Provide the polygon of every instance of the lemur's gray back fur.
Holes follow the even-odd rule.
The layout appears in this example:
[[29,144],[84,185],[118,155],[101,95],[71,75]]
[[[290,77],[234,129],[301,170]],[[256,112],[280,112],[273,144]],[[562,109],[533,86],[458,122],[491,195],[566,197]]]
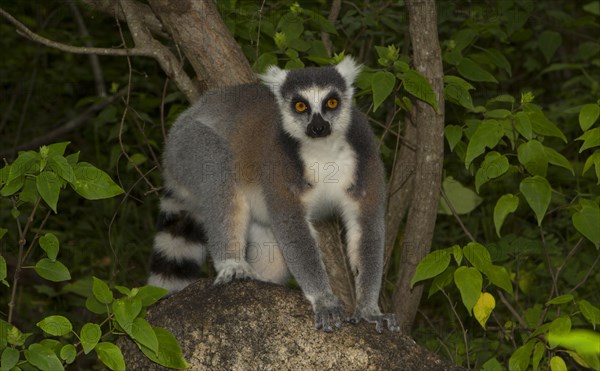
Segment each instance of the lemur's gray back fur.
[[391,330],[399,329],[394,317],[380,312],[377,300],[381,284],[383,261],[385,188],[383,167],[379,158],[375,139],[365,117],[352,106],[352,83],[360,69],[348,58],[334,67],[313,68],[285,71],[273,67],[262,77],[266,84],[248,84],[210,91],[178,118],[167,138],[164,155],[165,192],[161,200],[158,224],[151,264],[150,283],[176,292],[197,278],[208,249],[218,274],[216,284],[225,283],[235,278],[249,278],[282,283],[292,274],[313,306],[316,326],[329,332],[347,316],[341,303],[332,293],[319,251],[312,221],[337,212],[344,223],[348,257],[356,278],[357,302],[353,319],[375,322],[380,332],[385,321]]

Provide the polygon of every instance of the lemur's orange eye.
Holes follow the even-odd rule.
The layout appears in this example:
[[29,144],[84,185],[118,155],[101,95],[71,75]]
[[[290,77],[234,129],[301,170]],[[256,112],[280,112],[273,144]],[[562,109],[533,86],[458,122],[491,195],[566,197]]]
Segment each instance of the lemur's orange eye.
[[295,104],[295,110],[298,112],[303,112],[308,108],[306,104],[305,103],[301,101],[297,101]]
[[329,98],[331,99],[328,99],[327,104],[326,102],[327,107],[331,109],[335,109],[337,107],[338,103],[337,99],[333,98]]

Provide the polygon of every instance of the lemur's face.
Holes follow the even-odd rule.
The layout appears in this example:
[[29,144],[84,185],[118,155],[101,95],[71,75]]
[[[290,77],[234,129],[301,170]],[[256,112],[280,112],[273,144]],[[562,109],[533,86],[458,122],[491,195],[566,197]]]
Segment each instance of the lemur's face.
[[351,101],[353,92],[352,83],[359,70],[351,59],[347,59],[334,67],[306,68],[297,70],[285,71],[272,67],[267,74],[263,76],[263,80],[272,86],[280,108],[284,130],[293,137],[299,140],[316,140],[327,137],[344,135],[350,122]]

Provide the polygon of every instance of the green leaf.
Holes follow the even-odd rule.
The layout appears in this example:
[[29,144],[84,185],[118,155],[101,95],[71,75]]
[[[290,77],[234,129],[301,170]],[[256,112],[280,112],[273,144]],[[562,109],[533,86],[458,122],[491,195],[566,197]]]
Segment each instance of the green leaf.
[[473,102],[471,95],[469,91],[475,89],[472,85],[460,77],[448,75],[444,77],[445,86],[444,89],[445,98],[449,101],[453,103],[457,104],[470,110],[474,110]]
[[103,281],[95,277],[93,277],[92,291],[95,297],[100,303],[104,304],[108,304],[112,303],[113,299],[113,294],[108,285]]
[[473,313],[476,319],[480,324],[485,331],[485,325],[495,307],[496,303],[494,298],[490,293],[482,292],[473,309]]
[[103,314],[108,312],[107,304],[103,304],[98,301],[94,296],[88,296],[85,303],[86,309],[87,309],[93,313],[98,314]]
[[585,163],[582,171],[582,175],[586,173],[592,166],[593,165],[594,166],[597,179],[597,185],[600,185],[600,149],[594,152],[591,156],[589,156]]
[[53,261],[47,258],[43,258],[37,262],[34,268],[38,275],[47,280],[54,282],[60,282],[70,280],[71,276],[68,269],[61,262],[57,261]]
[[63,156],[66,149],[66,148],[70,143],[71,142],[67,141],[65,142],[61,142],[50,144],[47,146],[48,152],[48,159],[49,157],[58,156]]
[[488,359],[485,363],[481,365],[481,370],[479,371],[504,371],[505,369],[503,365],[495,358],[491,357],[493,358]]
[[545,178],[536,175],[536,176],[526,178],[521,181],[520,186],[520,191],[524,196],[529,205],[536,215],[538,225],[541,225],[543,219],[546,211],[550,203],[552,190],[550,185]]
[[568,370],[566,364],[563,359],[559,356],[553,356],[550,360],[550,367],[551,371],[566,371]]
[[122,298],[114,301],[112,305],[114,315],[117,321],[122,328],[130,335],[131,328],[133,324],[133,320],[137,317],[140,312],[142,308],[142,301],[138,298],[128,299],[130,298]]
[[600,3],[597,1],[592,1],[583,6],[583,8],[584,10],[596,16],[600,16]]
[[485,51],[490,57],[490,59],[496,66],[505,70],[509,76],[512,76],[512,72],[510,63],[509,62],[506,58],[503,53],[496,49],[490,48],[485,49]]
[[432,252],[425,256],[417,266],[413,277],[411,281],[411,288],[418,282],[424,280],[434,277],[443,272],[448,266],[450,262],[451,255],[449,251],[445,250],[436,250]]
[[40,344],[35,343],[30,345],[28,349],[24,351],[25,357],[30,364],[42,370],[64,370],[62,363],[58,358],[54,352],[50,349]]
[[508,171],[509,167],[509,162],[507,157],[495,151],[493,151],[486,154],[485,158],[476,174],[475,180],[476,190],[479,194],[479,187],[492,179],[496,178],[504,174]]
[[256,73],[262,74],[266,72],[267,67],[273,65],[277,65],[277,60],[278,62],[277,56],[273,53],[263,53],[265,54],[261,54],[259,58],[255,61],[253,68]]
[[[451,177],[447,177],[443,182],[442,186],[445,193],[457,214],[460,215],[466,214],[474,210],[478,206],[480,205],[483,199],[470,189],[464,186],[459,182],[455,180]],[[447,215],[453,215],[452,211],[444,198],[442,198],[439,205],[438,212]]]
[[378,71],[372,76],[371,85],[373,97],[374,107],[374,112],[392,92],[395,84],[396,79],[394,75],[390,72],[384,71]]
[[1,255],[0,256],[0,282],[2,282],[5,286],[9,287],[9,285],[7,281],[6,282],[7,272],[7,267],[5,258]]
[[285,33],[286,37],[288,40],[300,37],[304,29],[303,22],[301,18],[297,16],[292,13],[286,13],[280,20],[278,25],[278,29]]
[[457,66],[457,69],[460,74],[467,79],[472,81],[498,83],[495,77],[490,73],[484,69],[478,64],[471,59],[467,57],[461,59]]
[[405,90],[412,95],[421,100],[429,104],[437,113],[437,100],[433,90],[427,79],[421,74],[417,71],[411,69],[406,72],[402,75],[403,85]]
[[88,354],[92,350],[93,350],[98,343],[102,335],[102,330],[98,324],[91,323],[87,323],[80,329],[80,338],[81,344],[85,354]]
[[463,249],[457,244],[448,249],[451,250],[457,265],[460,265],[462,261],[463,255],[464,257]]
[[135,297],[141,300],[143,307],[147,307],[153,304],[166,295],[169,291],[163,288],[152,286],[146,286],[139,288],[138,294]]
[[52,156],[48,158],[48,164],[53,171],[59,176],[70,183],[75,183],[75,178],[72,166],[69,163],[65,157],[56,155],[58,156]]
[[434,294],[439,291],[443,288],[449,285],[453,282],[453,276],[455,269],[453,266],[448,266],[448,268],[443,272],[435,277],[432,282],[429,291],[428,297],[430,297]]
[[553,122],[548,119],[540,108],[533,104],[529,103],[523,105],[524,110],[527,114],[531,122],[533,131],[538,134],[545,136],[550,136],[557,137],[561,139],[566,143],[568,142],[567,139],[559,128]]
[[529,342],[515,350],[511,356],[509,360],[509,370],[514,371],[526,371],[530,362],[531,355],[534,347],[534,342]]
[[80,153],[78,150],[78,152],[71,154],[65,157],[68,163],[73,167],[76,165],[79,159],[79,155]]
[[57,204],[59,196],[61,183],[58,177],[54,172],[46,171],[42,171],[36,178],[36,186],[39,193],[42,198],[55,213],[57,213]]
[[480,123],[469,141],[465,158],[465,167],[468,168],[471,163],[475,158],[484,153],[485,148],[493,149],[504,135],[504,130],[501,124],[495,120],[485,120]]
[[13,348],[7,347],[2,351],[2,354],[0,360],[1,367],[3,371],[5,370],[9,370],[13,369],[19,361],[20,355],[19,351]]
[[600,106],[597,104],[586,104],[580,109],[579,116],[579,122],[581,129],[585,132],[593,125],[600,115]]
[[524,137],[529,140],[533,139],[533,135],[532,126],[529,117],[525,112],[521,111],[515,114],[515,119],[516,117],[515,124],[516,130]]
[[554,298],[547,302],[546,301],[546,305],[558,305],[567,303],[572,302],[574,298],[573,295],[567,294],[566,294]]
[[2,189],[0,191],[0,195],[5,197],[13,195],[15,193],[20,190],[23,186],[25,182],[25,176],[21,176],[17,178],[10,181],[6,183]]
[[4,228],[0,228],[0,238],[1,240],[8,231],[8,229]]
[[484,116],[489,119],[505,119],[510,117],[512,113],[508,110],[504,109],[493,109],[495,110],[490,110],[485,112]]
[[50,335],[55,336],[64,336],[72,331],[72,325],[70,321],[66,317],[58,315],[53,315],[45,318],[41,321],[36,324],[36,326],[40,327],[43,331]]
[[460,126],[456,125],[449,125],[445,127],[445,135],[449,145],[451,151],[453,151],[455,146],[460,140],[462,136],[462,129]]
[[554,332],[550,332],[548,335],[548,339],[550,343],[572,350],[574,350],[581,355],[600,355],[600,348],[598,348],[598,344],[600,344],[600,334],[593,331],[581,329],[573,329],[575,330],[560,333]]
[[577,304],[582,314],[593,327],[595,331],[596,325],[600,324],[600,309],[599,309],[586,300],[582,299],[577,301]]
[[27,151],[23,152],[20,152],[16,160],[11,164],[7,181],[5,182],[9,183],[27,173],[32,173],[38,170],[38,166],[37,168],[36,165],[40,158],[39,154],[33,151]]
[[59,249],[59,242],[57,238],[53,233],[47,233],[39,239],[39,243],[41,247],[46,253],[49,259],[55,262]]
[[500,288],[504,290],[508,293],[512,295],[513,291],[513,287],[510,274],[505,267],[491,264],[482,269],[482,271],[486,276],[491,283]]
[[600,209],[597,204],[589,202],[582,204],[582,209],[573,214],[572,218],[572,222],[576,229],[584,236],[597,246],[600,246],[600,228],[597,227],[600,226]]
[[493,217],[495,227],[498,237],[501,237],[500,232],[502,226],[508,214],[513,213],[517,208],[519,204],[519,198],[510,193],[504,195],[499,198],[494,208],[494,212]]
[[551,322],[548,335],[549,335],[549,338],[548,344],[551,350],[557,346],[558,346],[558,342],[549,339],[552,336],[556,339],[560,338],[565,335],[569,333],[571,329],[571,319],[567,316],[562,316],[557,318]]
[[533,175],[546,176],[548,161],[544,147],[541,143],[536,140],[531,140],[518,146],[518,160],[527,170],[527,171]]
[[547,63],[549,63],[558,48],[562,43],[562,39],[561,35],[557,32],[553,31],[544,31],[540,36],[538,40],[538,46],[545,58]]
[[480,272],[474,268],[461,266],[454,273],[454,281],[460,292],[463,303],[470,314],[480,295],[482,290],[482,282],[483,280]]
[[155,353],[159,352],[159,345],[157,337],[151,325],[145,320],[143,318],[137,317],[133,321],[130,331],[128,333],[138,344],[142,345]]
[[589,148],[597,147],[600,146],[600,127],[586,131],[584,134],[578,138],[575,139],[578,140],[583,140],[584,142],[581,147],[579,151],[579,153],[580,153]]
[[549,147],[543,146],[545,154],[547,158],[549,163],[557,166],[562,167],[568,170],[574,175],[575,173],[572,165],[570,161],[565,158],[565,157],[555,150]]
[[542,342],[538,341],[539,342],[536,342],[533,354],[532,360],[533,370],[538,370],[538,367],[540,362],[543,357],[545,350],[545,346]]
[[64,360],[67,364],[69,364],[73,363],[76,357],[77,353],[75,346],[71,344],[66,344],[61,348],[60,353],[60,358]]
[[125,370],[125,364],[121,350],[115,345],[111,343],[107,342],[101,342],[96,345],[95,350],[99,358],[106,366],[112,370]]
[[74,171],[76,179],[75,185],[72,186],[76,192],[88,200],[95,200],[113,197],[124,192],[123,189],[113,182],[111,178],[103,171],[86,162],[80,162],[75,166]]
[[469,242],[463,249],[463,253],[466,259],[476,268],[481,271],[491,264],[491,257],[489,251],[482,245],[476,242]]
[[187,369],[189,366],[183,357],[182,351],[176,338],[168,331],[159,327],[153,327],[159,343],[159,349],[157,354],[156,354],[146,347],[142,346],[140,348],[147,357],[154,362],[166,367],[177,369]]

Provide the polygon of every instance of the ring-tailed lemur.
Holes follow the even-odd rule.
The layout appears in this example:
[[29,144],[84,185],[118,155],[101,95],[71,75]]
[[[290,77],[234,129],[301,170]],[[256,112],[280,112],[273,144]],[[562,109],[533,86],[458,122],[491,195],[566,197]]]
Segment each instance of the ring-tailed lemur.
[[381,314],[378,303],[383,268],[385,188],[384,171],[373,134],[364,115],[352,106],[353,83],[361,68],[348,56],[336,66],[285,71],[272,65],[261,78],[265,84],[249,84],[210,91],[177,119],[168,136],[164,156],[165,193],[161,200],[157,234],[155,238],[149,283],[173,291],[182,289],[197,278],[208,249],[218,273],[215,284],[226,283],[237,277],[284,283],[291,272],[315,310],[315,327],[330,331],[348,317],[341,302],[332,292],[317,244],[317,236],[311,222],[338,212],[344,225],[349,262],[355,275],[356,301],[353,323],[362,319],[376,323],[376,330],[381,332],[386,321],[389,329],[397,332],[399,328],[393,314]]

